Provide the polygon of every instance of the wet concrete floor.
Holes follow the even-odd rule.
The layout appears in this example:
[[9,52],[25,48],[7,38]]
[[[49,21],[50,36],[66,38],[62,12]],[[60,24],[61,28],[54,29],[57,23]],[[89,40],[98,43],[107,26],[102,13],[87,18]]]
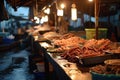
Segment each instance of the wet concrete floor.
[[28,65],[29,61],[28,56],[30,55],[30,51],[29,53],[28,51],[24,49],[25,50],[21,50],[15,51],[13,50],[5,52],[0,52],[0,80],[35,80],[34,77],[33,73],[30,73],[29,70],[29,63]]

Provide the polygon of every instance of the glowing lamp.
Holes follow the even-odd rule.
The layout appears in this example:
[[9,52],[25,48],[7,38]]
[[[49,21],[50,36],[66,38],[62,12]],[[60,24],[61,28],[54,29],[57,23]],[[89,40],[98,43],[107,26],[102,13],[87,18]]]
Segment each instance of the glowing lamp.
[[92,2],[94,0],[89,0],[87,1]]
[[48,16],[47,14],[44,18],[45,20],[43,21],[48,22]]
[[43,13],[50,14],[50,8],[48,8],[43,11],[45,12]]
[[72,4],[71,13],[71,19],[75,21],[76,19],[77,21],[77,12],[76,5],[74,4]]
[[57,16],[63,16],[63,10],[62,9],[58,9],[57,12]]
[[36,17],[34,17],[35,23],[38,23],[38,25],[40,21],[38,17],[34,16]]
[[61,8],[64,9],[65,5],[63,4],[61,4]]
[[45,22],[48,22],[48,15],[46,15],[42,17],[40,22],[41,24]]

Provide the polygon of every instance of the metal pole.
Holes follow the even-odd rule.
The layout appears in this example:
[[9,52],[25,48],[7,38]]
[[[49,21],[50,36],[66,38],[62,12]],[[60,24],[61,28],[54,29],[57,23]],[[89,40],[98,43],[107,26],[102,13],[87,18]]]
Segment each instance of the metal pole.
[[96,34],[95,38],[98,39],[98,22],[99,16],[98,18],[99,14],[98,15],[99,11],[99,5],[98,0],[95,0],[95,24]]

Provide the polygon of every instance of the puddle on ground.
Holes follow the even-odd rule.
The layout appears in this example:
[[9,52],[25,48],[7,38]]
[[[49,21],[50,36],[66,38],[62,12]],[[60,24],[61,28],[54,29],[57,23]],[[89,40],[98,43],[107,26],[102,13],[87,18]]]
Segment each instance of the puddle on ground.
[[3,53],[3,55],[0,55],[0,80],[34,80],[34,75],[30,73],[29,72],[28,64],[29,66],[28,61],[28,57],[30,53],[25,50],[23,50],[16,52],[11,52],[13,51],[9,52]]

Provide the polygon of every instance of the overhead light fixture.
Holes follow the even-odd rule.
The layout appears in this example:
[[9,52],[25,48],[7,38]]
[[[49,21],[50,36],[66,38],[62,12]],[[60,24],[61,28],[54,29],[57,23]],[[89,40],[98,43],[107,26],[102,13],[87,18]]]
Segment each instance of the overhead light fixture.
[[61,7],[63,10],[65,7],[65,6],[62,2]]
[[34,17],[35,23],[39,24],[40,22],[39,18],[36,16]]
[[40,21],[41,25],[42,24],[46,21],[44,21],[44,17],[43,15]]
[[87,1],[92,2],[94,0],[89,0]]
[[44,22],[48,22],[48,18],[49,20],[48,15],[44,15],[46,16],[42,16],[40,23],[43,24]]
[[57,16],[63,16],[63,9],[58,9],[57,12]]
[[45,22],[48,22],[48,15],[45,15]]
[[50,14],[50,8],[49,7],[43,11],[45,12],[43,13]]
[[72,4],[71,13],[71,19],[75,21],[76,19],[77,21],[77,12],[76,5],[74,4]]

